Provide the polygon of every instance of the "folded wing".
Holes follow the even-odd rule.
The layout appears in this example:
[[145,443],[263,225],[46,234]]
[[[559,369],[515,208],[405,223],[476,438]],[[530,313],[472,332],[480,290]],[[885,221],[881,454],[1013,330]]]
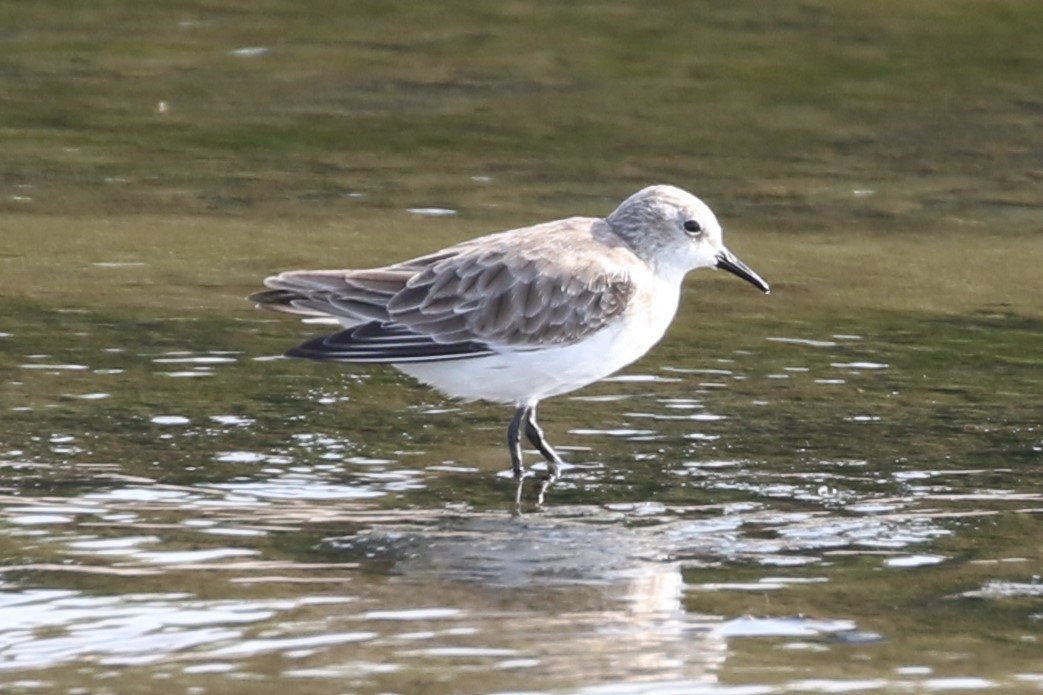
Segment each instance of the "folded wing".
[[478,357],[499,352],[538,349],[572,344],[597,331],[625,309],[635,290],[630,278],[612,272],[598,254],[579,254],[590,261],[578,263],[571,257],[568,267],[546,249],[520,247],[513,243],[494,244],[469,242],[442,252],[387,267],[369,270],[291,271],[266,279],[269,289],[250,298],[263,307],[313,318],[334,318],[348,327],[343,331],[310,340],[287,354],[319,360],[396,363],[437,361]]

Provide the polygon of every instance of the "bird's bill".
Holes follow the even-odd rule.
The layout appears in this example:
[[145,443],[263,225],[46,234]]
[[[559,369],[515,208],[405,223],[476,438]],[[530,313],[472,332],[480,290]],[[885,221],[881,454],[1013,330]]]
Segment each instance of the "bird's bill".
[[717,262],[716,267],[727,271],[749,282],[766,293],[770,293],[770,286],[765,280],[729,251],[725,249],[719,252],[716,257]]

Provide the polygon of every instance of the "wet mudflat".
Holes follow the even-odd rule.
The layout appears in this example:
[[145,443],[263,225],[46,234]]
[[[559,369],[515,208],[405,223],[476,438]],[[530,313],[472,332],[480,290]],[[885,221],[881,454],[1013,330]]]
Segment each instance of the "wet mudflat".
[[[274,1],[252,13],[202,3],[147,10],[112,2],[90,13],[49,12],[46,3],[11,8],[7,133],[0,241],[0,690],[19,692],[591,693],[1039,692],[1043,614],[1043,410],[1039,128],[1038,8],[1028,2],[996,8],[783,3],[767,15],[707,5],[644,13],[624,4],[557,9],[522,3],[500,11],[389,11],[363,2],[322,16]],[[661,346],[617,377],[543,405],[541,421],[572,466],[542,507],[514,507],[503,440],[509,408],[449,402],[387,369],[304,364],[278,355],[320,328],[257,312],[242,300],[267,273],[286,268],[387,263],[481,233],[573,214],[604,214],[636,187],[663,180],[690,188],[713,206],[727,228],[729,245],[774,284],[769,298],[718,272],[691,275],[678,319]]]

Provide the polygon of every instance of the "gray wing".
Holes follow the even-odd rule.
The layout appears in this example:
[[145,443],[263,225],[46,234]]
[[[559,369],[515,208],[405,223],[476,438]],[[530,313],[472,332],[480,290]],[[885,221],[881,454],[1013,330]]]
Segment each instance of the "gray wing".
[[468,358],[504,351],[537,349],[572,344],[597,331],[626,309],[635,289],[629,277],[611,268],[599,254],[577,254],[565,261],[566,248],[555,254],[520,252],[516,246],[467,243],[440,253],[380,269],[355,271],[293,271],[265,280],[272,289],[250,297],[264,307],[312,317],[334,317],[349,326],[346,330],[307,342],[289,354],[316,359],[367,362],[410,362]]
[[250,295],[248,299],[264,308],[311,318],[324,318],[335,319],[347,325],[371,321],[388,322],[387,304],[417,274],[446,257],[443,252],[383,268],[360,270],[289,271],[265,279],[265,285],[271,289]]
[[413,276],[386,305],[391,321],[441,342],[475,340],[497,348],[530,349],[574,343],[599,330],[625,309],[634,289],[630,279],[622,274],[613,272],[597,258],[586,264],[563,263],[564,258],[530,257],[513,249],[475,250],[437,263]]

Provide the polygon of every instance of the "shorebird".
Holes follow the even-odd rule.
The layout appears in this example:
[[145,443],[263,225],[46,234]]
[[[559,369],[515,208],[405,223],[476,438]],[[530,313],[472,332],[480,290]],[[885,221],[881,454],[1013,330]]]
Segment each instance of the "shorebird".
[[291,270],[265,279],[268,289],[249,297],[259,306],[304,317],[335,319],[344,329],[308,341],[286,352],[287,356],[334,362],[386,363],[451,397],[513,404],[515,411],[506,434],[513,474],[518,481],[518,500],[525,475],[521,442],[522,432],[547,462],[548,472],[538,497],[560,473],[563,462],[536,421],[539,401],[575,390],[610,375],[641,357],[660,340],[676,314],[682,282],[688,272],[700,267],[723,268],[768,293],[770,285],[724,246],[721,226],[711,209],[695,196],[674,186],[654,185],[634,193],[605,218],[573,217],[483,236],[416,258],[375,269]]

